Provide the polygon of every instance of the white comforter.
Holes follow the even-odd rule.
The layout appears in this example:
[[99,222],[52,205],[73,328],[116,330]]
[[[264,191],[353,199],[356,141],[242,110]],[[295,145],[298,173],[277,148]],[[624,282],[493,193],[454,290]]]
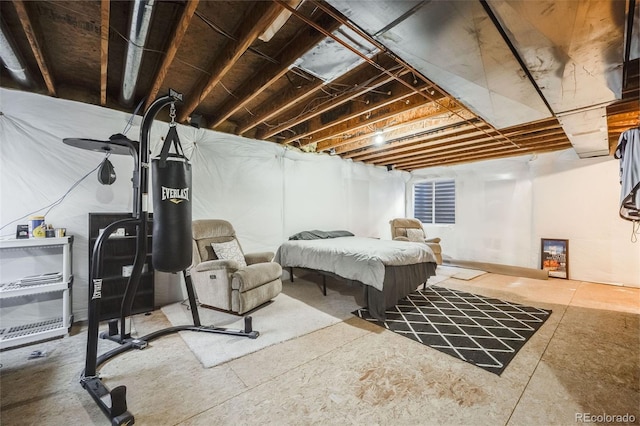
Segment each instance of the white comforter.
[[335,238],[308,240],[298,240],[288,241],[281,245],[276,254],[275,260],[283,267],[299,267],[331,272],[344,278],[358,281],[382,291],[385,272],[385,265],[407,265],[428,262],[436,262],[433,252],[426,244],[402,241],[383,240],[353,236]]

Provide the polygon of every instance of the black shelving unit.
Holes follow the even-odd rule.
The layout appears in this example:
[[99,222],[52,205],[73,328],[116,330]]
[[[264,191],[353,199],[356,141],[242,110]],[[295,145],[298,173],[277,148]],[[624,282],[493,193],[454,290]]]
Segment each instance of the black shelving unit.
[[[103,281],[99,320],[101,321],[120,318],[121,305],[127,283],[129,278],[124,268],[134,263],[136,251],[136,238],[135,225],[122,225],[124,229],[124,235],[115,235],[115,233],[105,241],[103,254],[102,277]],[[154,308],[154,272],[151,261],[152,251],[152,238],[149,234],[147,241],[147,258],[136,294],[133,301],[132,314],[151,312]],[[92,257],[95,242],[100,234],[100,230],[105,228],[115,221],[132,217],[131,213],[89,213],[89,270],[90,276],[92,269]]]

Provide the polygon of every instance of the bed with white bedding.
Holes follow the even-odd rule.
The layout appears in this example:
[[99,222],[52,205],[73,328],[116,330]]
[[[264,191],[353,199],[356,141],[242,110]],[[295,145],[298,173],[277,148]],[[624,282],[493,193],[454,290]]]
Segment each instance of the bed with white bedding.
[[363,284],[369,311],[375,318],[384,319],[384,311],[395,305],[397,301],[416,289],[420,284],[426,282],[429,277],[435,274],[436,262],[434,254],[427,245],[419,243],[350,236],[299,240],[290,240],[282,244],[277,251],[275,259],[283,268],[303,268],[338,277]]

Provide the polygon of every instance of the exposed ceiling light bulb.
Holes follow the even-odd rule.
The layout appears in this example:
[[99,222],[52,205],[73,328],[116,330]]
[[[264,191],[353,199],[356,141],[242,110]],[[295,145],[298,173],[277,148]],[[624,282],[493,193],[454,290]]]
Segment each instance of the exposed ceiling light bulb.
[[375,133],[374,139],[374,143],[377,145],[384,143],[385,139],[384,137],[383,130],[377,130]]

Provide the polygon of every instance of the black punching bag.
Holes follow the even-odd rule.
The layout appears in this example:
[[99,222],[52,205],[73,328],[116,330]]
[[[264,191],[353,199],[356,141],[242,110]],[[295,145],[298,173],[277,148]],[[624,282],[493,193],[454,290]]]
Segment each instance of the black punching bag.
[[[151,159],[152,175],[153,227],[152,262],[154,269],[165,272],[179,272],[188,268],[192,261],[192,231],[191,227],[192,217],[191,165],[183,153],[178,137],[175,126],[171,126],[164,143],[160,156]],[[169,149],[172,143],[175,145],[176,154],[170,154]]]

